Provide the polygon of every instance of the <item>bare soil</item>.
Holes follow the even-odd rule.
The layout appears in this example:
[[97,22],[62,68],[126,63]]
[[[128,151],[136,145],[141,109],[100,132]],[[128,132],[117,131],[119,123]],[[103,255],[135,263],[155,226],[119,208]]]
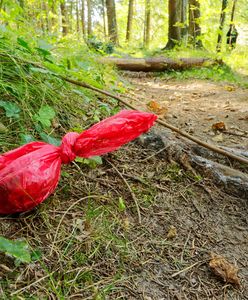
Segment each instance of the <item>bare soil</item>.
[[[1,256],[0,269],[0,299],[131,299],[151,300],[174,299],[179,300],[194,299],[229,300],[248,299],[248,201],[230,196],[213,185],[209,180],[197,178],[174,164],[169,164],[163,156],[150,149],[144,148],[138,140],[125,146],[120,150],[105,156],[103,164],[94,169],[80,163],[64,167],[60,184],[55,194],[44,202],[34,211],[14,217],[1,217],[0,234],[13,239],[26,238],[33,249],[41,251],[41,258],[31,264],[16,266],[11,258]],[[244,132],[248,130],[248,120],[238,120],[247,113],[247,91],[237,88],[233,92],[226,91],[225,85],[201,81],[167,82],[152,78],[132,78],[136,91],[136,97],[143,99],[145,103],[153,99],[168,107],[166,118],[175,125],[188,130],[191,125],[196,136],[212,140],[211,123],[224,120],[228,128],[235,126]],[[210,271],[209,262],[211,252],[225,257],[229,262],[238,267],[241,284],[240,288],[224,282]],[[247,144],[247,139],[224,134],[224,142],[228,145]],[[135,201],[137,201],[141,214],[141,224],[138,223],[138,216]],[[210,114],[215,119],[205,120]]]
[[[243,146],[248,148],[248,93],[247,89],[241,88],[225,83],[216,83],[208,81],[198,80],[187,80],[183,81],[173,80],[164,80],[157,77],[134,77],[128,78],[133,85],[133,90],[130,91],[130,95],[134,95],[144,103],[138,105],[143,109],[149,109],[147,106],[151,100],[157,102],[163,112],[162,113],[166,121],[187,132],[210,143],[228,146]],[[225,132],[213,131],[212,125],[222,121],[226,128]]]

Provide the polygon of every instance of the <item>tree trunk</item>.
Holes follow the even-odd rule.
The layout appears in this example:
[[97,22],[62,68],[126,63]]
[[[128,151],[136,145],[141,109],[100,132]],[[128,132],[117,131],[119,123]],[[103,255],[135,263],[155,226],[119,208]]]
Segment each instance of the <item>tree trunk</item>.
[[[18,0],[19,4],[22,9],[24,9],[24,0]],[[0,4],[0,8],[1,10],[1,6]],[[4,0],[0,1],[3,2],[3,1]]]
[[79,19],[79,5],[78,0],[76,0],[75,4],[76,6],[76,24],[77,32],[79,35],[80,30]]
[[88,37],[89,39],[92,35],[92,4],[91,0],[87,0],[87,26],[88,24],[87,29]]
[[187,29],[187,14],[188,0],[182,0],[181,17],[181,22],[183,25],[183,27],[181,29],[181,38],[184,39],[187,35],[188,30]]
[[168,40],[167,44],[163,50],[168,50],[172,49],[181,42],[181,32],[180,27],[176,26],[176,23],[180,23],[181,19],[181,0],[169,0],[168,5],[169,16],[168,25]]
[[194,48],[202,48],[202,42],[200,38],[201,34],[201,29],[199,21],[200,21],[200,4],[199,0],[189,0],[189,33],[188,42],[194,46]]
[[199,67],[207,66],[212,65],[217,63],[221,63],[221,62],[209,59],[201,58],[188,58],[172,59],[163,57],[153,58],[141,59],[143,58],[126,58],[105,57],[100,60],[101,63],[112,64],[116,65],[118,69],[122,70],[135,71],[151,72],[155,71],[159,72],[167,70],[180,70]]
[[[198,145],[192,143],[185,140],[176,138],[173,134],[166,130],[157,131],[153,130],[139,138],[137,142],[143,146],[151,148],[158,152],[163,149],[165,150],[157,155],[164,157],[170,162],[176,162],[185,169],[196,175],[200,173],[202,176],[211,178],[217,185],[221,187],[230,194],[241,198],[248,199],[248,175],[234,168],[232,163],[232,167],[227,166],[222,163],[230,164],[229,159],[223,160],[222,156]],[[248,153],[242,151],[231,149],[227,151],[238,152],[240,156],[247,157]],[[240,168],[240,165],[236,166]],[[215,161],[220,161],[220,163]]]
[[126,34],[126,42],[128,42],[129,43],[131,38],[132,30],[133,17],[134,7],[134,0],[129,0],[128,11],[127,27]]
[[146,0],[145,5],[145,15],[144,38],[144,46],[147,48],[149,48],[150,40],[150,36],[151,20],[151,5],[150,0]]
[[85,0],[81,0],[81,24],[83,37],[85,37],[86,33],[85,18]]
[[64,0],[60,2],[60,8],[62,20],[62,35],[65,36],[68,34],[67,18],[66,8],[65,3],[65,1]]
[[104,0],[102,0],[102,11],[103,25],[104,38],[106,39],[107,35],[106,23],[106,19],[105,6]]
[[108,23],[108,32],[109,38],[116,46],[118,43],[118,35],[117,26],[116,13],[115,4],[115,0],[106,0],[107,15]]
[[220,23],[218,36],[217,40],[217,44],[216,51],[219,52],[221,51],[222,39],[223,33],[223,29],[226,15],[226,11],[225,11],[227,7],[228,1],[229,0],[222,0],[222,6],[220,18]]

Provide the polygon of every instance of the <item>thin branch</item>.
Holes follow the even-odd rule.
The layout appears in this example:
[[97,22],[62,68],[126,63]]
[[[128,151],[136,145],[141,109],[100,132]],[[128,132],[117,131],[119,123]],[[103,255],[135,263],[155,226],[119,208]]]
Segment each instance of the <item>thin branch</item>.
[[136,196],[132,190],[129,184],[122,174],[121,173],[116,167],[115,165],[110,162],[110,161],[106,159],[106,160],[113,168],[116,172],[121,178],[127,187],[130,193],[135,204],[138,216],[138,221],[140,225],[141,223],[141,215],[140,210]]

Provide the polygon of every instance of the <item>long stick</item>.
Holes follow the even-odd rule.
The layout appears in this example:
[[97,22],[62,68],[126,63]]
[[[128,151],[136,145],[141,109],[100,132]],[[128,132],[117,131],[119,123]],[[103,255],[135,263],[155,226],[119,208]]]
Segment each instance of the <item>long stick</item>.
[[[183,131],[182,131],[176,127],[159,119],[158,118],[156,122],[165,127],[168,128],[173,131],[178,133],[188,139],[206,148],[215,152],[223,155],[227,157],[248,165],[248,159],[244,158],[245,157],[238,156],[230,152],[224,150],[220,148],[202,141],[195,137]],[[65,81],[73,84],[79,86],[92,90],[110,97],[117,100],[122,103],[126,106],[132,109],[137,110],[137,108],[120,97],[107,91],[97,88],[88,84],[84,82],[78,81],[53,73],[53,75]],[[46,68],[39,64],[34,62],[26,61],[23,59],[17,58],[17,59],[43,69],[47,69]],[[1,53],[0,56],[3,56],[10,57],[6,54]]]
[[[230,152],[224,150],[216,146],[207,143],[179,129],[168,123],[161,120],[162,119],[157,119],[157,123],[171,130],[200,145],[215,152],[223,155],[230,158],[238,161],[242,163],[248,164],[248,159],[236,155]],[[137,107],[129,103],[120,97],[107,91],[94,87],[84,82],[78,81],[62,76],[57,76],[64,80],[75,85],[83,87],[100,93],[115,99],[119,101],[125,105],[126,106],[132,109],[137,110]]]

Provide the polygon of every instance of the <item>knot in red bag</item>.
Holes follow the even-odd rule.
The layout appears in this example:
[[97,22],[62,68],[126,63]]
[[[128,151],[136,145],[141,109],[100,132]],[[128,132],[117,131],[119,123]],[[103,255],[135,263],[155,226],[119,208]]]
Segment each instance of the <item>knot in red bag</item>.
[[96,155],[101,155],[116,150],[122,145],[136,138],[142,133],[147,131],[154,123],[157,118],[154,114],[128,110],[124,110],[119,113],[96,124],[87,130],[80,134],[73,132],[68,133],[63,137],[61,146],[59,147],[41,142],[32,142],[4,154],[0,156],[0,214],[9,214],[26,211],[32,209],[48,197],[55,189],[59,181],[61,169],[61,163],[66,164],[74,160],[76,156],[85,157],[85,158]]

